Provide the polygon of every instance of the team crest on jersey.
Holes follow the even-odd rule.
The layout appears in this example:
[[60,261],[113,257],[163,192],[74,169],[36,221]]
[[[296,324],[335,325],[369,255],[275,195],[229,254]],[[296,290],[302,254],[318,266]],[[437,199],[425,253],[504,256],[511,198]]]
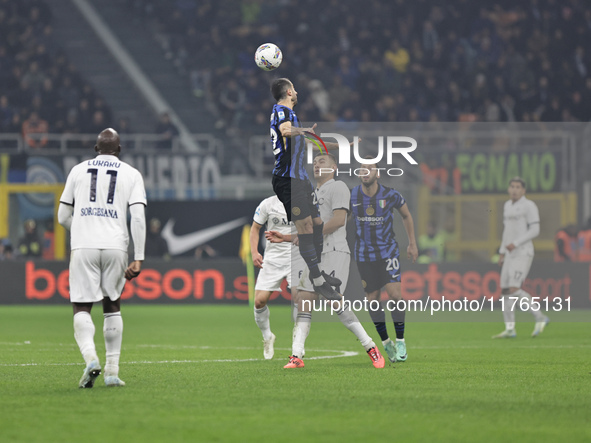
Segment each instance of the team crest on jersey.
[[362,284],[363,288],[366,288],[367,286],[367,282],[364,280],[362,280]]
[[272,222],[275,224],[279,224],[280,221],[279,218],[275,217],[272,220]]
[[379,200],[378,204],[380,208],[384,209],[386,206],[386,200],[382,199],[383,200]]
[[375,214],[375,209],[371,206],[369,206],[366,210],[366,214],[369,216],[371,216]]
[[296,216],[299,216],[301,212],[300,208],[298,207],[293,207],[292,210],[292,214]]

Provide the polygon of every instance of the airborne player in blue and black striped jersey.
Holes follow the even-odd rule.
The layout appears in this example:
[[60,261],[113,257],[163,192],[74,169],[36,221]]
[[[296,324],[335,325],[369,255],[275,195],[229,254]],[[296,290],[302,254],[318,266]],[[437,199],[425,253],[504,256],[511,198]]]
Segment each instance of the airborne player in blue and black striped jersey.
[[[271,85],[271,92],[277,103],[273,107],[270,130],[272,146],[275,159],[272,182],[275,193],[284,206],[289,221],[293,221],[298,233],[300,253],[310,271],[310,278],[317,293],[330,300],[341,300],[341,295],[331,286],[338,286],[341,282],[320,271],[319,264],[322,251],[323,240],[322,236],[323,224],[319,214],[318,208],[314,201],[314,191],[305,168],[305,143],[303,135],[307,133],[314,133],[315,125],[310,128],[302,128],[298,119],[293,109],[297,103],[297,93],[291,81],[285,78],[274,79]],[[337,149],[338,144],[328,144]]]
[[[381,289],[384,287],[390,299],[396,301],[401,300],[401,285],[400,254],[393,228],[394,217],[393,210],[397,210],[401,216],[409,241],[407,252],[409,258],[416,262],[418,251],[414,231],[413,219],[404,198],[399,192],[378,183],[379,173],[377,164],[361,164],[361,170],[365,175],[360,176],[362,184],[353,189],[351,195],[351,210],[356,228],[356,238],[354,254],[368,301],[380,300]],[[407,360],[406,345],[404,339],[405,311],[392,310],[391,312],[396,332],[396,345],[391,341],[387,332],[384,309],[369,310],[369,312],[379,334],[391,362]]]

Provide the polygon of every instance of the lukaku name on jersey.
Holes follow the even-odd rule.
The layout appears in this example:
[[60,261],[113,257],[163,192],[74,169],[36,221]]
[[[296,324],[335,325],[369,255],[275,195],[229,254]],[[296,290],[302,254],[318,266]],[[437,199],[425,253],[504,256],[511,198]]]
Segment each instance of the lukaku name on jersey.
[[118,168],[120,167],[121,163],[116,161],[101,160],[93,159],[94,160],[90,160],[87,162],[88,166],[106,167],[111,168],[111,167]]

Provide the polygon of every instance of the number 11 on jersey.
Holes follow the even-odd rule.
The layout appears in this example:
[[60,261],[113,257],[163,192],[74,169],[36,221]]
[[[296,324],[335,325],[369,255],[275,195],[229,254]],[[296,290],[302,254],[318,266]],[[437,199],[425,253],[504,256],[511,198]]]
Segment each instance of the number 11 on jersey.
[[[90,195],[89,197],[91,202],[96,202],[96,196],[98,176],[98,168],[91,168],[86,171],[91,175]],[[113,204],[117,177],[117,170],[107,170],[106,173],[111,176],[109,186],[107,201],[108,204]]]

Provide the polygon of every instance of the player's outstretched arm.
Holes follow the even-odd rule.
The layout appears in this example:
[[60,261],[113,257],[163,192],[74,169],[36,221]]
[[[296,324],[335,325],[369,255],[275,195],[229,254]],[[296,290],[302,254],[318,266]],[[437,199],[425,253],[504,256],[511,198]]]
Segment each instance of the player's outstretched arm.
[[265,231],[265,236],[268,241],[272,243],[292,242],[292,235],[288,234],[283,234],[277,231]]
[[58,222],[66,229],[70,230],[71,225],[73,216],[74,208],[73,206],[62,203],[59,204],[58,211]]
[[260,236],[260,230],[263,226],[258,223],[253,221],[250,231],[250,235],[249,237],[251,254],[254,266],[261,268],[263,267],[263,257],[258,251],[258,247]]
[[409,244],[407,248],[407,255],[409,259],[412,259],[413,263],[416,262],[418,255],[418,249],[415,237],[414,226],[414,222],[411,214],[406,203],[398,209],[399,212],[402,218],[403,224],[407,234],[409,240]]
[[[339,144],[335,142],[328,142],[324,141],[325,147],[326,145],[327,150],[336,150],[339,148]],[[354,146],[355,142],[350,142],[349,144],[351,148],[352,147]],[[358,141],[359,142],[362,140],[359,136]]]
[[307,132],[314,133],[314,130],[318,124],[314,124],[311,128],[296,127],[292,125],[291,121],[284,121],[279,127],[280,132],[283,137],[289,137],[303,135]]

